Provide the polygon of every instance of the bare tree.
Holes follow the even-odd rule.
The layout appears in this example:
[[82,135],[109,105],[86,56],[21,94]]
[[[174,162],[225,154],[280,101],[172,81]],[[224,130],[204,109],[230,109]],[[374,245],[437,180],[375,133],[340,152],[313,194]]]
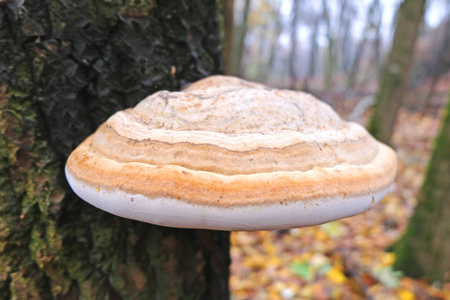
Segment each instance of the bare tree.
[[450,46],[450,16],[444,21],[443,36],[437,54],[434,61],[432,75],[431,84],[428,92],[425,97],[424,104],[422,110],[422,114],[425,114],[430,106],[430,102],[432,98],[434,93],[435,87],[439,79],[450,67],[450,56],[449,52]]
[[233,39],[234,17],[234,0],[222,0],[223,17],[223,21],[225,45],[224,53],[225,67],[225,72],[228,76],[232,71],[232,65],[233,43]]
[[336,53],[338,66],[337,66],[339,70],[345,72],[348,65],[349,58],[351,54],[350,48],[351,40],[351,35],[352,23],[355,14],[355,10],[352,3],[347,0],[340,0],[340,6],[339,21],[338,34],[336,44]]
[[281,7],[279,4],[272,13],[273,17],[272,19],[274,23],[271,33],[270,42],[269,40],[270,47],[268,55],[268,60],[266,66],[262,71],[262,80],[267,82],[270,73],[273,68],[275,61],[276,51],[278,47],[278,40],[281,33],[283,29],[283,24],[281,14]]
[[377,31],[377,37],[376,41],[378,48],[375,52],[377,62],[379,59],[379,39],[379,33],[381,22],[381,9],[379,0],[374,0],[371,4],[368,9],[367,16],[367,21],[363,32],[363,36],[362,40],[358,44],[357,49],[355,53],[353,62],[351,66],[347,84],[351,89],[356,83],[356,76],[358,73],[361,59],[362,59],[371,31]]
[[247,33],[248,27],[248,19],[250,11],[251,1],[249,0],[245,0],[244,8],[241,23],[237,27],[235,31],[234,46],[234,53],[232,61],[231,73],[232,75],[241,76],[242,70],[242,58],[244,53],[245,41],[245,37]]
[[298,22],[300,2],[302,0],[292,0],[291,20],[290,33],[290,46],[291,44],[290,52],[288,60],[289,80],[289,88],[296,89],[297,77],[298,77],[297,72],[297,47],[298,41],[297,37],[298,31]]
[[317,39],[319,28],[319,18],[320,17],[317,16],[313,17],[313,27],[311,31],[310,38],[310,49],[308,63],[308,70],[303,82],[303,89],[305,90],[309,90],[310,88],[310,81],[314,78],[316,70],[316,64],[318,49],[318,44]]
[[335,47],[335,40],[331,24],[331,20],[330,11],[326,0],[322,0],[322,17],[325,23],[326,29],[326,35],[328,43],[326,54],[325,65],[325,88],[328,90],[332,89],[333,85],[333,78],[335,71],[336,64]]
[[408,76],[412,61],[415,42],[418,35],[418,31],[424,12],[425,0],[404,0],[400,6],[397,13],[397,20],[392,47],[380,78],[379,89],[376,96],[376,105],[375,110],[369,125],[369,131],[379,140],[387,144],[391,144],[391,138],[398,111],[402,103],[404,95],[407,89],[409,80]]
[[381,68],[382,63],[381,62],[382,39],[381,34],[381,29],[383,13],[383,8],[380,2],[381,1],[377,1],[375,10],[374,11],[373,25],[375,33],[373,44],[373,64],[374,68],[377,72],[377,77],[379,72]]

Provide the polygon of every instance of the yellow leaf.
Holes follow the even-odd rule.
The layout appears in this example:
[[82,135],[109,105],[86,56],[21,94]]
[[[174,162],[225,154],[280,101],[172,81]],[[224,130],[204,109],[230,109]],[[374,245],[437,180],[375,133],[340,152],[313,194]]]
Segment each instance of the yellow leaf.
[[334,267],[327,273],[327,277],[332,281],[336,283],[340,284],[344,283],[347,279],[345,276],[338,268]]
[[391,252],[389,253],[384,253],[382,258],[381,267],[386,267],[390,266],[394,263],[395,259],[395,254]]
[[398,291],[398,295],[401,300],[413,300],[415,299],[415,295],[411,292],[407,290],[403,289],[401,289]]
[[267,265],[273,266],[276,267],[280,266],[282,264],[282,260],[279,257],[273,256],[271,257],[267,260]]

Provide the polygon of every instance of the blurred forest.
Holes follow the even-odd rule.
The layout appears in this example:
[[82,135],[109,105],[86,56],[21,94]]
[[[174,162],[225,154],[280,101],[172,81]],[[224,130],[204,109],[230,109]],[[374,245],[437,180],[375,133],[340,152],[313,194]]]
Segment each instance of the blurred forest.
[[[372,95],[377,91],[379,74],[391,45],[396,22],[396,12],[402,1],[396,0],[366,0],[362,1],[346,0],[319,1],[303,0],[231,0],[224,3],[235,3],[227,6],[232,12],[233,27],[225,27],[225,31],[231,31],[231,44],[227,42],[226,53],[231,52],[231,59],[227,59],[227,73],[277,87],[307,90],[321,95],[324,100],[330,100],[332,94],[338,94],[343,97],[360,98]],[[406,103],[408,107],[417,109],[442,107],[442,102],[437,102],[448,91],[450,62],[450,42],[449,38],[450,26],[450,4],[448,0],[429,0],[426,5],[424,20],[421,24],[410,75],[409,96]]]
[[379,139],[395,148],[399,159],[397,178],[391,192],[380,204],[364,214],[315,227],[271,232],[233,232],[231,236],[231,252],[232,260],[230,286],[234,299],[450,299],[450,271],[448,266],[450,253],[448,246],[450,185],[449,115],[448,108],[450,81],[450,0],[329,0],[314,1],[308,0],[232,0],[223,2],[226,73],[261,82],[273,87],[305,90],[330,104],[345,119],[363,124]]

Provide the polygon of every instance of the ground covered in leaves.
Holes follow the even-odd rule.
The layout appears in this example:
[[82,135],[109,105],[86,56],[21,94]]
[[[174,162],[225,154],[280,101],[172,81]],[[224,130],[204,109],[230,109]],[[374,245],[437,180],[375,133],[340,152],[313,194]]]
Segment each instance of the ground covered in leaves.
[[423,179],[433,140],[439,129],[442,110],[422,116],[420,112],[413,112],[403,108],[399,114],[395,135],[393,139],[399,159],[397,179],[390,194],[371,210],[357,216],[314,227],[281,231],[235,232],[231,234],[231,255],[232,259],[230,285],[233,299],[363,299],[386,300],[397,299],[405,300],[422,299],[450,299],[450,284],[440,285],[406,277],[392,267],[395,257],[390,248],[401,236],[414,209]]

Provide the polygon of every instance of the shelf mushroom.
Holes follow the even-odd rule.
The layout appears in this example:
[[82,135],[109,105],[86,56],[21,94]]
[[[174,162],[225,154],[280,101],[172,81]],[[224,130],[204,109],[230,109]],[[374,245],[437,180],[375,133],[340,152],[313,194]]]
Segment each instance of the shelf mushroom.
[[98,208],[119,216],[164,226],[224,230],[269,230],[311,226],[354,215],[368,210],[385,196],[393,182],[396,171],[396,156],[393,150],[376,140],[359,124],[342,121],[331,107],[306,93],[275,89],[233,77],[211,76],[195,83],[183,91],[177,92],[160,91],[146,98],[135,107],[114,114],[77,148],[71,154],[66,165],[66,176],[72,188],[80,197]]

